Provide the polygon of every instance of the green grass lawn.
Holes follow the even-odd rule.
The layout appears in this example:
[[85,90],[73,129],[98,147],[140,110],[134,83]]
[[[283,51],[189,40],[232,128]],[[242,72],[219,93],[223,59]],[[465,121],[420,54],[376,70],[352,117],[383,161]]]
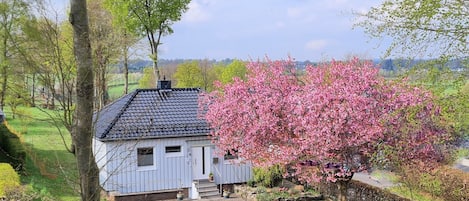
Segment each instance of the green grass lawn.
[[[42,111],[37,108],[31,108],[23,107],[19,108],[20,114],[16,115],[16,119],[12,119],[12,114],[10,109],[6,106],[5,111],[7,118],[7,123],[13,132],[19,133],[28,153],[25,166],[25,173],[21,177],[22,183],[30,185],[37,191],[43,194],[52,196],[57,200],[72,201],[79,200],[77,177],[76,162],[74,156],[65,149],[64,141],[69,145],[71,141],[68,131],[62,126],[57,126],[50,122],[49,117]],[[63,140],[59,132],[58,127],[63,133]],[[51,113],[56,111],[44,110]]]
[[[124,83],[124,74],[118,74],[116,73],[112,74],[112,73],[107,75],[107,82],[108,86],[121,85],[125,84]],[[128,79],[129,81],[129,83],[138,83],[142,76],[142,73],[129,73]]]
[[[124,85],[116,85],[118,86],[108,87],[108,89],[109,97],[111,101],[113,101],[123,96],[124,94]],[[128,91],[129,93],[138,88],[138,83],[129,83],[129,87]]]

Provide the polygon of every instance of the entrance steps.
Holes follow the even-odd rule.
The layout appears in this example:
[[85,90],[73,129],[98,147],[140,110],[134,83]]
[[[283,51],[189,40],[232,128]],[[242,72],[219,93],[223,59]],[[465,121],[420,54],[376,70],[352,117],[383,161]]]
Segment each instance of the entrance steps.
[[198,192],[201,199],[209,199],[220,198],[221,196],[221,195],[217,186],[214,182],[211,182],[207,180],[199,180],[197,185],[196,186]]

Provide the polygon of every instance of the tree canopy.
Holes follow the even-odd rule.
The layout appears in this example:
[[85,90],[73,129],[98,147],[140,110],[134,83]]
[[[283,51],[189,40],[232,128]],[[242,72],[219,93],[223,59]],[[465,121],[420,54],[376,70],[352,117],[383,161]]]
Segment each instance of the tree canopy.
[[365,32],[371,36],[377,38],[381,38],[387,36],[393,38],[393,42],[388,49],[388,55],[392,52],[401,54],[401,56],[408,55],[434,58],[442,56],[467,57],[469,52],[468,46],[469,32],[469,5],[468,1],[462,0],[451,0],[447,1],[435,0],[429,0],[425,1],[417,0],[390,0],[370,9],[367,13],[357,14],[361,17],[365,17],[357,25],[365,28]]
[[123,24],[124,26],[129,32],[139,36],[147,38],[151,49],[151,55],[153,62],[154,72],[158,81],[160,79],[159,70],[157,65],[158,55],[158,48],[161,43],[161,37],[165,35],[170,34],[173,32],[171,25],[175,22],[180,20],[182,15],[188,8],[189,0],[112,0],[107,0],[106,4],[117,22]]
[[301,180],[309,183],[322,180],[325,174],[328,181],[349,180],[354,172],[358,172],[366,169],[372,158],[379,156],[381,161],[397,159],[418,164],[423,161],[428,165],[444,160],[438,145],[448,138],[445,127],[441,123],[442,119],[439,114],[439,109],[433,102],[433,98],[430,92],[407,85],[405,81],[387,81],[379,75],[379,70],[370,63],[354,59],[347,62],[334,61],[316,67],[308,66],[305,77],[298,77],[292,61],[279,61],[253,62],[247,65],[248,71],[245,81],[235,77],[233,84],[219,85],[219,90],[206,95],[202,105],[209,104],[205,116],[212,129],[212,139],[221,150],[235,150],[240,157],[261,166],[270,166],[276,164],[287,165],[296,171],[295,175]]

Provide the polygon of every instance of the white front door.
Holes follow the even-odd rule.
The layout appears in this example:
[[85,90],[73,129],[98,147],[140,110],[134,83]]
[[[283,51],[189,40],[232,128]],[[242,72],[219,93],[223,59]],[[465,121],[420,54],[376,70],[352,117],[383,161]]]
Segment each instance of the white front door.
[[210,164],[211,166],[210,159],[210,154],[211,154],[210,150],[211,148],[207,146],[202,146],[204,147],[193,147],[191,148],[192,158],[192,166],[193,180],[205,179],[209,179],[208,178],[210,171]]

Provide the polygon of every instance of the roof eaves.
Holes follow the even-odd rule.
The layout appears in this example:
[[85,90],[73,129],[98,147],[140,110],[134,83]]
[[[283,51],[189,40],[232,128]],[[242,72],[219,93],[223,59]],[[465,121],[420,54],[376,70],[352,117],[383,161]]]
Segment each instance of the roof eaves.
[[191,137],[210,136],[209,133],[205,133],[207,134],[199,134],[181,135],[176,135],[178,134],[173,135],[155,136],[145,136],[139,137],[121,138],[117,138],[113,139],[105,138],[100,139],[100,141],[104,142],[121,141],[140,140],[149,139],[153,139],[172,138],[178,138]]

